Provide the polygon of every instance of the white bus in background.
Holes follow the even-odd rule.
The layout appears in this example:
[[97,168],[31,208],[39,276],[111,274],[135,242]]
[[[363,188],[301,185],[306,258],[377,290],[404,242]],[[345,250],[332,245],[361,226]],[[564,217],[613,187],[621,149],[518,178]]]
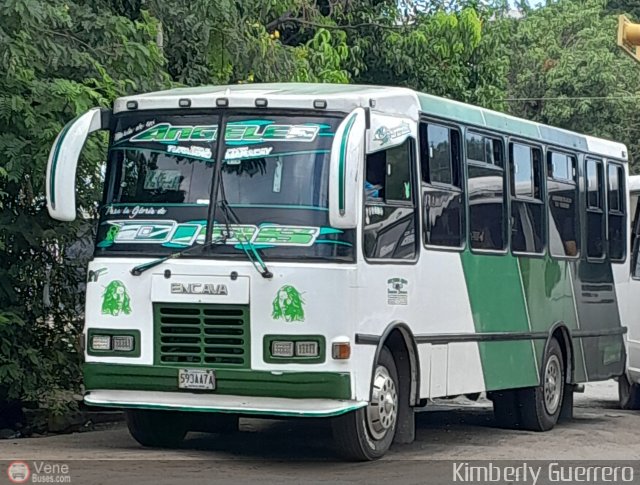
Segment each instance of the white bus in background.
[[[640,410],[640,314],[636,305],[632,305],[626,338],[627,348],[627,370],[618,380],[620,406],[624,409]],[[638,211],[638,203],[640,196],[640,176],[629,176],[629,211],[631,223],[631,239],[632,257],[630,263],[630,270],[631,276],[629,288],[630,294],[640,295],[640,261],[638,257],[640,242],[640,219]],[[631,296],[628,301],[634,301]]]
[[94,257],[89,264],[86,303],[84,378],[87,404],[125,408],[130,434],[144,446],[177,446],[189,430],[224,431],[237,426],[239,416],[327,417],[340,450],[351,459],[369,460],[381,457],[393,442],[409,443],[414,439],[414,410],[431,398],[488,392],[499,425],[544,432],[571,414],[575,384],[621,376],[625,370],[624,332],[639,311],[632,309],[630,263],[638,254],[629,250],[626,146],[405,89],[354,85],[273,84],[201,87],[135,95],[116,100],[112,110],[93,109],[66,125],[52,146],[47,175],[47,201],[51,216],[62,221],[75,219],[75,175],[79,154],[89,133],[102,129],[111,133]]

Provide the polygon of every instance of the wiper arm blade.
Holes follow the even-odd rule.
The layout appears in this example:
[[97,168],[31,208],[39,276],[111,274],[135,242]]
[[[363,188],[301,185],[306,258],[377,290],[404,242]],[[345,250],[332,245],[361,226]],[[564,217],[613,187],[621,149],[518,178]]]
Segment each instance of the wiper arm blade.
[[[256,270],[260,273],[263,278],[268,279],[273,278],[273,273],[268,268],[266,264],[260,256],[254,244],[243,235],[241,229],[233,233],[239,242],[243,251]],[[223,210],[227,224],[227,233],[229,233],[228,222],[229,219],[233,219],[236,224],[240,225],[240,222],[237,217],[230,208],[225,196],[224,195],[224,189],[221,192],[221,199],[219,203]],[[248,247],[251,252],[246,249]]]
[[223,236],[202,245],[192,246],[170,254],[152,261],[138,265],[131,269],[130,272],[133,276],[139,276],[144,272],[165,262],[170,259],[174,259],[182,257],[182,256],[198,249],[202,249],[219,243],[224,244],[228,238],[224,234]]
[[[273,278],[273,274],[268,268],[260,256],[256,249],[254,244],[242,235],[243,240],[242,241],[238,235],[238,240],[243,250],[249,259],[256,269],[265,279],[269,279]],[[253,257],[245,247],[246,243],[250,250],[253,254]],[[256,265],[256,259],[261,268]]]
[[170,259],[171,255],[165,257],[159,258],[150,262],[141,264],[136,266],[129,271],[134,276],[138,276],[149,269],[157,266]]

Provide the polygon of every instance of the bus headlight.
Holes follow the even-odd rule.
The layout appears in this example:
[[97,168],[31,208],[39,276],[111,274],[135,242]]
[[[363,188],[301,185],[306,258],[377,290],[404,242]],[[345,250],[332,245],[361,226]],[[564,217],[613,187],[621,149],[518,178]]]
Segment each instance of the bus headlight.
[[134,336],[113,336],[112,339],[113,350],[116,351],[129,352],[133,351],[135,346],[134,343]]
[[273,341],[271,347],[271,353],[273,357],[293,357],[294,353],[294,343],[291,341]]
[[325,361],[326,342],[324,336],[320,335],[264,335],[263,353],[265,362],[280,364],[292,363],[311,364],[319,364]]
[[319,347],[317,342],[313,341],[296,341],[295,344],[295,355],[298,357],[317,357],[319,354]]
[[105,351],[111,350],[111,336],[105,335],[93,335],[91,339],[90,345],[92,350]]

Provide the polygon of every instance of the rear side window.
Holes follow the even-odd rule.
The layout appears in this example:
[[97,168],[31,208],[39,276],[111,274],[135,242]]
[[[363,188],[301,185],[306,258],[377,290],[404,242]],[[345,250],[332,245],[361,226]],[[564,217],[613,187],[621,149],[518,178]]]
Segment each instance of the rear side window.
[[471,248],[477,250],[500,251],[505,250],[507,242],[506,231],[505,175],[504,166],[504,146],[502,140],[474,133],[468,133],[466,137],[467,151],[467,164],[468,176],[467,185],[469,209],[469,239]]
[[577,180],[577,161],[575,156],[557,152],[549,151],[547,155],[547,169],[548,229],[549,250],[552,256],[561,257],[577,257],[580,250],[579,194]]
[[609,255],[610,259],[615,262],[623,262],[626,257],[626,218],[625,181],[625,175],[624,168],[618,164],[609,162],[607,169],[607,189],[608,211],[608,225]]
[[587,159],[585,172],[587,195],[586,208],[587,212],[586,223],[586,249],[588,258],[597,259],[604,258],[605,254],[605,250],[604,225],[605,221],[604,214],[604,202],[603,193],[604,183],[603,162],[599,160]]
[[545,209],[543,196],[542,177],[543,170],[542,161],[542,153],[539,148],[517,143],[510,143],[511,184],[511,213],[512,223],[511,246],[513,252],[524,253],[543,253],[545,245],[544,220]]

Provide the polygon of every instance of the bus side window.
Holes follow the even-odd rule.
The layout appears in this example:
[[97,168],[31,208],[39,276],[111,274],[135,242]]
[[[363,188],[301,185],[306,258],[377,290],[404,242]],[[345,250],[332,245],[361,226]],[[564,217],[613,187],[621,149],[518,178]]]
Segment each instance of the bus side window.
[[602,160],[587,159],[585,172],[587,192],[586,190],[587,202],[586,207],[587,212],[586,227],[586,249],[588,258],[599,259],[605,257],[604,236],[604,221],[603,178],[604,178]]
[[507,246],[506,231],[506,210],[504,184],[505,177],[504,168],[504,146],[501,140],[473,133],[467,133],[466,138],[468,175],[467,186],[469,210],[469,241],[472,249],[483,250],[503,251]]
[[397,259],[414,260],[416,256],[415,222],[415,198],[413,194],[414,177],[413,172],[415,147],[413,138],[408,138],[404,143],[367,155],[365,166],[365,216],[363,248],[366,259]]
[[541,149],[518,143],[510,143],[511,182],[511,214],[513,223],[512,232],[511,247],[513,252],[528,253],[544,253],[544,205],[542,181],[542,154]]
[[609,162],[607,172],[608,223],[609,255],[612,262],[623,262],[626,258],[626,217],[624,177],[625,172],[622,166],[618,164]]
[[455,248],[463,248],[465,239],[464,228],[465,213],[462,185],[461,147],[459,131],[442,125],[420,123],[420,146],[423,211],[423,238],[425,245]]
[[549,249],[552,256],[559,257],[577,257],[580,249],[579,231],[579,205],[577,177],[577,162],[574,156],[556,152],[550,150],[547,155],[547,184]]

